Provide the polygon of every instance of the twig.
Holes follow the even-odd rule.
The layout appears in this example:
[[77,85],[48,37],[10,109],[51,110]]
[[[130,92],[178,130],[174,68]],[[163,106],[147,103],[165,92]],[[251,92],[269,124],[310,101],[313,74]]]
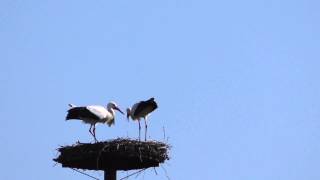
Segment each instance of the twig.
[[140,162],[143,162],[141,155],[141,150],[139,146],[138,148],[139,154]]
[[109,147],[109,145],[105,145],[100,151],[97,158],[96,166],[98,169],[99,166],[100,158],[103,151],[108,147]]
[[163,136],[165,142],[166,138],[165,127],[163,125],[163,134],[164,138]]
[[93,179],[98,180],[99,180],[99,179],[88,174],[80,171],[74,168],[69,168],[79,173],[87,176]]

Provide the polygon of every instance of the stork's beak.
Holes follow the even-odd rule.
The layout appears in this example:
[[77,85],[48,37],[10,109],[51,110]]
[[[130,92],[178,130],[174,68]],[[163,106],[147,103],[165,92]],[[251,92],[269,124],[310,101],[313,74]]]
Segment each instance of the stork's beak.
[[125,114],[117,107],[113,108],[117,110],[122,114]]
[[131,112],[130,108],[127,108],[126,112],[127,110],[127,119],[129,122],[129,119]]

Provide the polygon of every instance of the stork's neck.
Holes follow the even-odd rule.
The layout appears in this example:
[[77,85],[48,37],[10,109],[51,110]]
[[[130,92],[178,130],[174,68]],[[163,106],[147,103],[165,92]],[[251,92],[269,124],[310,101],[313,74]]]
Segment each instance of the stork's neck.
[[107,107],[107,109],[113,116],[114,117],[115,116],[115,112],[113,108],[109,107]]
[[131,117],[132,120],[133,118],[131,113],[131,109],[129,108],[127,108],[127,118]]

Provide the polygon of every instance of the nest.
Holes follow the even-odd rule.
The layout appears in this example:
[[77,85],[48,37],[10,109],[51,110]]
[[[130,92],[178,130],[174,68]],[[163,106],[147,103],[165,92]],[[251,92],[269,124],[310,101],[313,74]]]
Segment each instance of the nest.
[[58,149],[60,155],[56,158],[52,160],[62,164],[62,167],[66,167],[82,169],[93,170],[127,170],[140,169],[152,167],[157,167],[166,160],[169,160],[168,151],[171,147],[167,144],[162,142],[154,141],[142,141],[127,139],[118,138],[113,140],[102,142],[98,142],[93,144],[87,143],[78,143],[74,145],[70,146],[65,146]]

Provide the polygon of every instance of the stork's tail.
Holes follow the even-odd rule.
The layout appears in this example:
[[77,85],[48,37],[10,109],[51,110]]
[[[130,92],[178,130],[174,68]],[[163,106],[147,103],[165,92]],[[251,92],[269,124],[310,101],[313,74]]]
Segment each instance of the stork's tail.
[[73,107],[67,111],[66,121],[67,120],[75,120],[80,118],[81,114],[81,113],[83,109],[82,107]]
[[153,111],[158,108],[158,106],[156,102],[154,97],[153,97],[148,100],[144,102],[148,103],[152,108],[152,112]]
[[76,115],[75,111],[70,111],[71,109],[76,107],[76,105],[70,103],[67,105],[71,108],[68,110],[68,113],[65,120],[76,119],[77,118]]

